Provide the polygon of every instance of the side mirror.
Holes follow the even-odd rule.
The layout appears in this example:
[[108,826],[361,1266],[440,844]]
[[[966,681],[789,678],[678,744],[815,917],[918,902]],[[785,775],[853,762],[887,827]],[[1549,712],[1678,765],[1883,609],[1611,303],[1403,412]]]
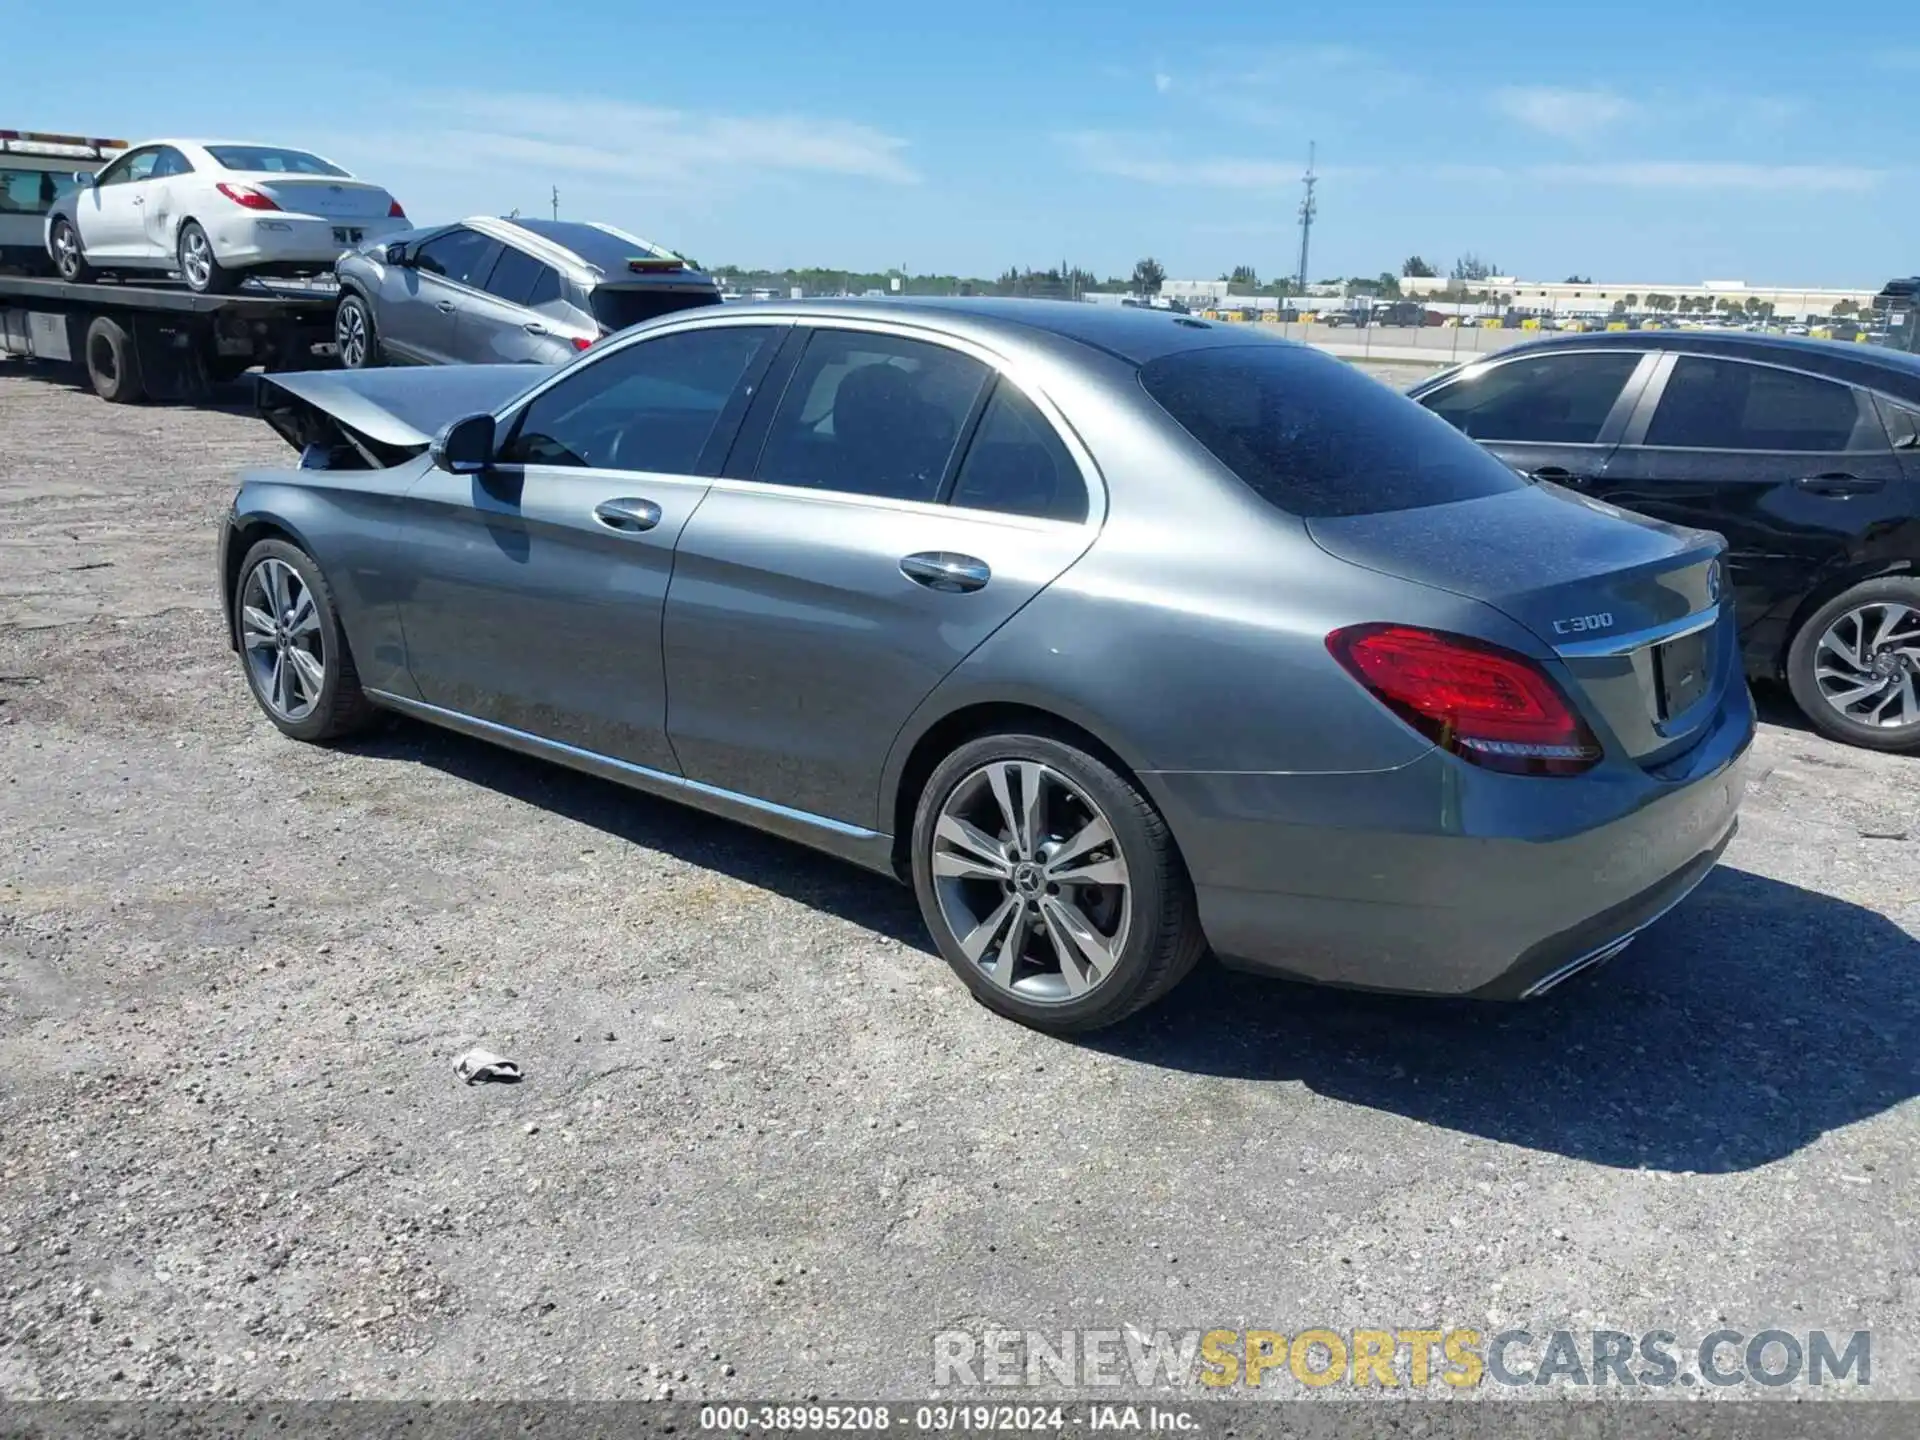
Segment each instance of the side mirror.
[[493,416],[479,413],[451,423],[440,431],[431,442],[429,452],[433,465],[442,470],[454,474],[474,474],[486,470],[493,461],[495,426]]
[[96,183],[95,173],[89,172],[76,172],[73,177],[76,187],[82,189],[93,188]]
[[407,248],[404,243],[392,243],[385,247],[384,258],[387,264],[405,267],[408,263]]

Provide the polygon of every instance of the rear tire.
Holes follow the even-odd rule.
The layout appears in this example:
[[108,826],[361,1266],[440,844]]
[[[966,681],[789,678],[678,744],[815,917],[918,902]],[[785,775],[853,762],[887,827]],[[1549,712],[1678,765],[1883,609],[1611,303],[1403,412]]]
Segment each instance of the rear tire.
[[364,694],[329,585],[314,558],[289,541],[272,538],[255,543],[242,562],[233,601],[236,634],[243,670],[258,705],[284,735],[311,743],[327,742],[363,731],[376,721],[380,712]]
[[1920,579],[1886,577],[1858,583],[1818,608],[1797,631],[1787,653],[1787,679],[1796,703],[1815,730],[1836,742],[1892,753],[1920,753]]
[[114,319],[103,315],[95,318],[88,327],[84,343],[85,362],[92,388],[99,397],[111,403],[135,403],[144,397],[145,387],[137,350],[132,336]]
[[49,238],[49,248],[56,271],[61,278],[69,283],[88,283],[97,278],[97,272],[86,260],[77,230],[67,218],[61,216],[52,223]]
[[210,239],[198,221],[188,220],[180,226],[176,248],[176,257],[182,278],[190,290],[203,294],[230,294],[238,283],[238,274],[221,266],[214,253]]
[[371,306],[358,293],[348,292],[342,296],[336,312],[335,327],[335,343],[342,368],[356,370],[377,367],[382,363],[378,338]]
[[1190,882],[1174,839],[1149,798],[1110,765],[1067,740],[1029,732],[987,735],[960,746],[935,769],[919,797],[911,841],[913,884],[924,920],[948,963],[983,1005],[1024,1025],[1059,1035],[1110,1026],[1163,997],[1189,973],[1206,948]]

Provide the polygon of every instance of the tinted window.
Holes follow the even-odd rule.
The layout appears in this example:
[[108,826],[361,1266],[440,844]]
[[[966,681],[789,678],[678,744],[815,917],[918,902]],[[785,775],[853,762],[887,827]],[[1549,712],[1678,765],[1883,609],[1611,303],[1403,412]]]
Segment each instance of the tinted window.
[[1482,497],[1519,488],[1528,483],[1419,405],[1349,366],[1302,347],[1277,342],[1196,350],[1164,357],[1142,367],[1141,380],[1148,393],[1221,462],[1266,501],[1297,516],[1324,517],[1408,509]]
[[56,200],[70,194],[76,188],[70,171],[0,169],[0,215],[12,214],[45,215]]
[[491,273],[483,286],[490,293],[512,304],[524,305],[539,271],[548,268],[532,257],[512,247],[503,247]]
[[951,499],[954,505],[1021,515],[1072,521],[1085,520],[1088,506],[1086,490],[1078,468],[1053,426],[1015,386],[1003,381],[998,384],[963,461]]
[[666,314],[717,302],[718,294],[712,291],[673,291],[642,288],[626,289],[595,287],[588,296],[591,312],[600,325],[609,332],[620,330]]
[[1850,448],[1862,417],[1853,389],[1843,384],[1760,365],[1683,355],[1676,361],[1644,441],[1651,446],[1791,451],[1836,451]]
[[814,334],[779,404],[755,477],[763,481],[898,499],[935,500],[963,424],[990,375],[984,364],[937,345],[879,335],[826,330]]
[[665,336],[612,352],[575,370],[533,400],[523,411],[501,456],[507,462],[693,474],[728,399],[772,332],[765,327],[719,327]]
[[558,272],[548,265],[539,264],[528,294],[523,303],[533,309],[559,301],[563,292],[563,282]]
[[1613,406],[1642,356],[1630,350],[1540,356],[1498,365],[1461,379],[1421,402],[1473,439],[1566,444],[1594,444]]
[[127,153],[100,173],[96,185],[105,185],[143,181],[150,178],[161,153],[158,149],[145,149]]
[[207,147],[208,154],[221,166],[229,170],[249,172],[271,172],[346,178],[349,173],[307,152],[274,147],[221,145]]
[[486,274],[486,267],[498,245],[496,241],[473,230],[458,228],[423,243],[415,253],[416,269],[463,283],[476,283],[474,277]]

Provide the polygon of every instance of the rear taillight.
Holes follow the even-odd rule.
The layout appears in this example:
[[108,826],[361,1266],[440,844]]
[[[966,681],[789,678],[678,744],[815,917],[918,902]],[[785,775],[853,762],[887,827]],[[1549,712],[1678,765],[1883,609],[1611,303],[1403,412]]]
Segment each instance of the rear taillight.
[[397,200],[391,200],[388,215],[389,218],[401,219],[406,219],[405,211]]
[[574,349],[578,352],[585,351],[594,343],[593,339],[575,336],[570,338]]
[[1392,624],[1363,624],[1334,631],[1325,641],[1330,652],[1363,686],[1414,728],[1448,751],[1483,767],[1511,773],[1543,775],[1576,775],[1596,765],[1602,753],[1598,740],[1543,669],[1522,654],[1463,636]]
[[216,187],[221,194],[245,208],[261,211],[278,211],[281,207],[271,198],[250,185],[217,182]]

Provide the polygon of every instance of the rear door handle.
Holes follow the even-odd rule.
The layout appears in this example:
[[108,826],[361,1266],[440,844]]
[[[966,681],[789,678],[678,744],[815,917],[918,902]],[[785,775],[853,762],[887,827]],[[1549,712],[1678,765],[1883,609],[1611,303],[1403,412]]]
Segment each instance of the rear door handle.
[[661,508],[654,502],[634,497],[622,497],[602,502],[594,507],[594,517],[602,526],[625,533],[640,533],[656,528],[662,517]]
[[904,557],[899,564],[900,571],[907,578],[927,588],[944,593],[960,593],[978,591],[990,581],[991,569],[985,562],[968,555],[951,552],[918,552]]
[[454,303],[449,300],[443,300],[436,303],[436,309],[443,313],[451,314],[455,311],[456,307]]
[[1797,488],[1811,494],[1830,497],[1846,497],[1877,492],[1885,488],[1885,481],[1879,478],[1855,476],[1844,472],[1830,472],[1802,478],[1794,482]]

